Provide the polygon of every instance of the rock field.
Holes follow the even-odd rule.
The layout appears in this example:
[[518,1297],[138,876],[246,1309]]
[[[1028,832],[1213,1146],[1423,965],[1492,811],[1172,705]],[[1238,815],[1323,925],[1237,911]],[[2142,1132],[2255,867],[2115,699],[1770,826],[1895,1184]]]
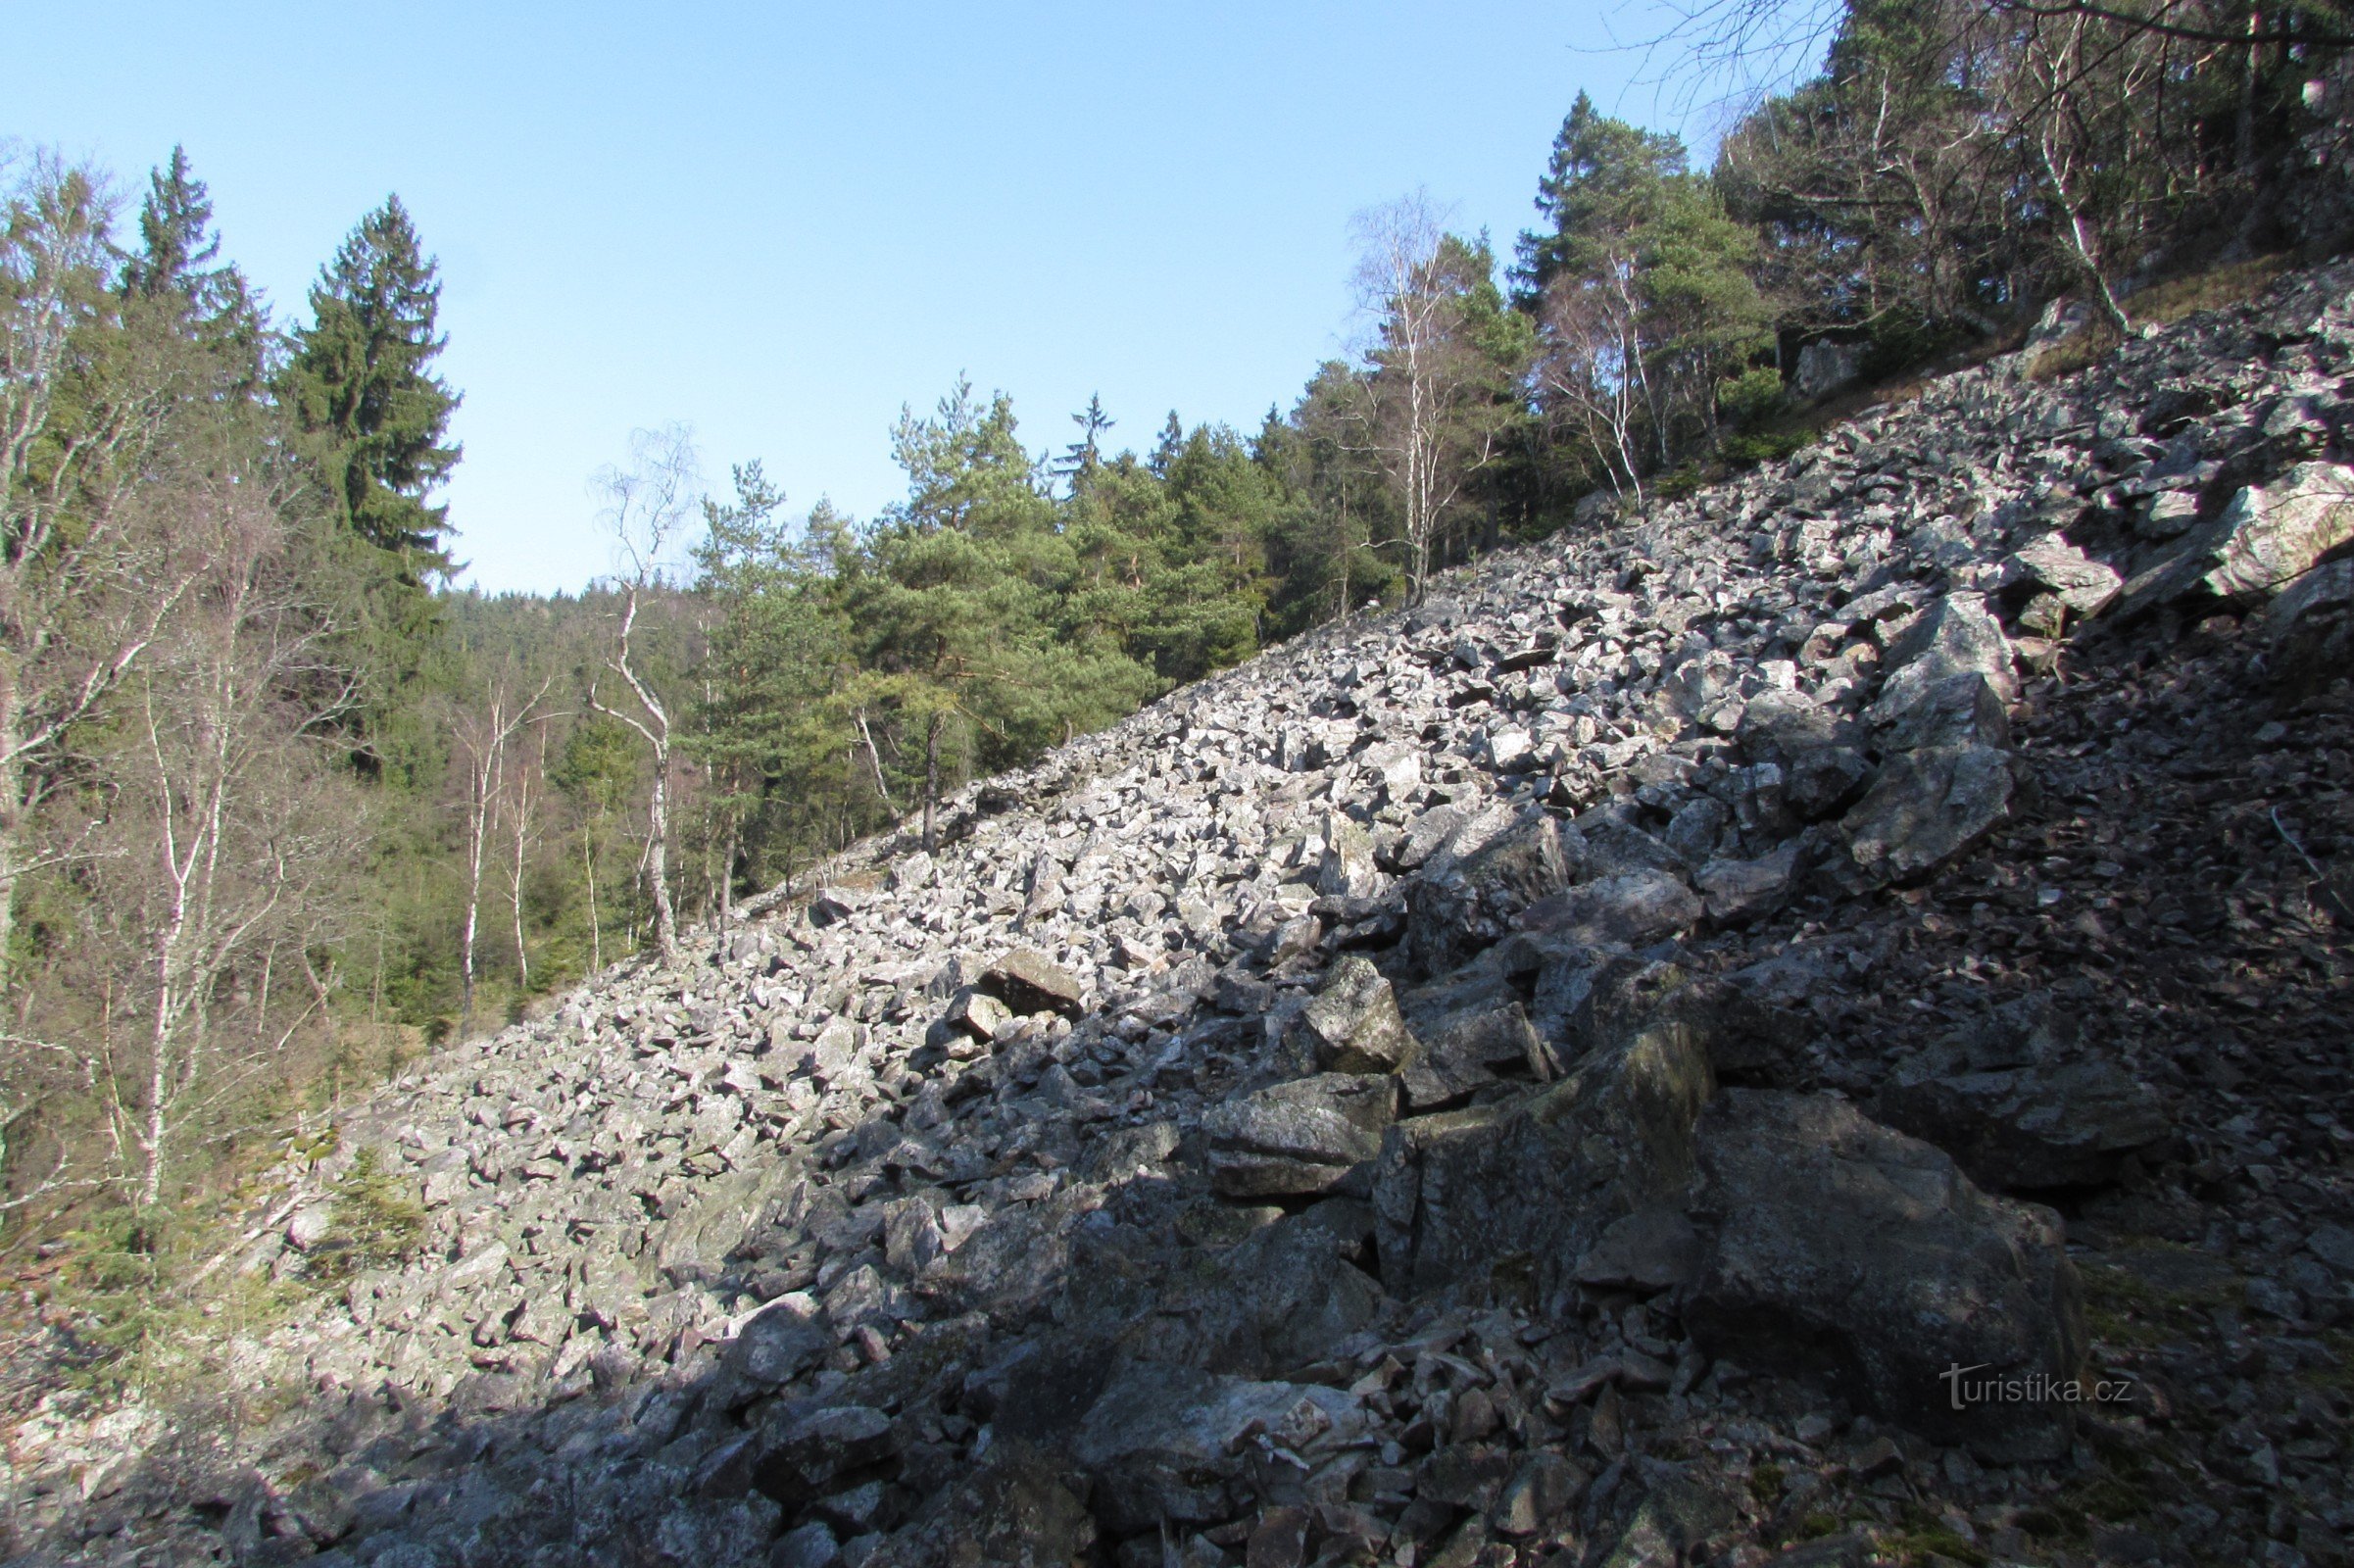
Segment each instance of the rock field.
[[[27,1564],[695,1565],[1546,1568],[1899,1562],[2347,1564],[2354,1522],[2354,269],[2339,267],[2133,344],[2078,377],[2032,383],[2018,354],[1939,380],[1766,469],[1455,572],[1419,608],[1311,634],[953,800],[937,851],[877,840],[730,930],[690,932],[675,965],[624,964],[496,1038],[449,1049],[349,1111],[339,1141],[275,1169],[223,1274],[284,1281],[293,1309],[210,1347],[225,1373],[109,1406],[62,1390],[15,1412],[0,1475],[0,1557]],[[422,1204],[415,1255],[323,1286],[359,1171]]]

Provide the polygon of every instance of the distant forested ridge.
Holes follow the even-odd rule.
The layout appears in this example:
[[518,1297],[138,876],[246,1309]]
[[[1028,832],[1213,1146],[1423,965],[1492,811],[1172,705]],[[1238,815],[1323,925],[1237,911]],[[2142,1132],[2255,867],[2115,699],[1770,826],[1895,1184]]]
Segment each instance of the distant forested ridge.
[[[360,219],[291,318],[274,318],[224,252],[205,186],[180,149],[126,194],[101,171],[20,149],[0,199],[0,1255],[71,1235],[89,1291],[143,1289],[202,1249],[200,1222],[250,1152],[315,1134],[338,1098],[452,1033],[503,1023],[534,996],[653,946],[875,830],[904,821],[929,840],[943,796],[1321,621],[1421,595],[1433,574],[1504,543],[1580,525],[1796,448],[1848,389],[2015,342],[2057,300],[2079,324],[2047,352],[2084,359],[2132,332],[2182,278],[2342,245],[2353,222],[2346,21],[2333,4],[2250,7],[2214,0],[1849,0],[1817,74],[1742,115],[1703,171],[1675,136],[1624,122],[1576,94],[1548,157],[1531,148],[1536,219],[1505,258],[1418,194],[1356,220],[1363,341],[1249,431],[1089,407],[1025,432],[1008,399],[962,382],[889,432],[907,492],[872,519],[796,506],[749,455],[715,484],[687,430],[649,428],[593,484],[618,570],[576,599],[460,592],[444,483],[464,458],[449,429],[461,394],[439,375],[441,276],[416,219],[395,196]],[[1777,8],[1751,0],[1697,12],[1702,52],[1739,47]]]

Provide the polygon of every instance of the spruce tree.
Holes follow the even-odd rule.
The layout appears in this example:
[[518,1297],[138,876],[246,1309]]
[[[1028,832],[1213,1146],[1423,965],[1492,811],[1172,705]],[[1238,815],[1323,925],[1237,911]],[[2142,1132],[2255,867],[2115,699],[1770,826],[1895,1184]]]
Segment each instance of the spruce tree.
[[223,355],[226,380],[233,391],[247,395],[259,389],[265,329],[260,304],[242,273],[233,264],[217,265],[221,248],[208,186],[194,175],[184,147],[175,145],[167,165],[153,171],[138,220],[142,247],[124,260],[120,288],[126,301],[143,302],[166,313],[170,330]]
[[447,509],[424,500],[460,461],[461,447],[446,441],[449,418],[461,398],[428,368],[447,343],[436,331],[440,286],[436,262],[424,254],[413,222],[396,195],[356,226],[309,293],[314,321],[297,332],[295,352],[285,373],[283,393],[313,446],[349,525],[360,537],[400,558],[409,577],[451,569],[442,541],[448,529]]

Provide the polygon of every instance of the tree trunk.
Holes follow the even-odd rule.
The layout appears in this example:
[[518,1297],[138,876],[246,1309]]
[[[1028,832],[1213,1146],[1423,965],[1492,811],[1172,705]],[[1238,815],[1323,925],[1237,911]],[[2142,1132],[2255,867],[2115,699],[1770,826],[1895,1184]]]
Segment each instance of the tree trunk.
[[24,760],[17,749],[18,733],[16,696],[12,670],[0,670],[0,997],[6,996],[13,946],[15,885],[18,874],[17,857],[23,822]]
[[676,923],[667,881],[667,746],[658,748],[649,808],[648,876],[654,905],[656,946],[665,963],[674,957],[676,947]]

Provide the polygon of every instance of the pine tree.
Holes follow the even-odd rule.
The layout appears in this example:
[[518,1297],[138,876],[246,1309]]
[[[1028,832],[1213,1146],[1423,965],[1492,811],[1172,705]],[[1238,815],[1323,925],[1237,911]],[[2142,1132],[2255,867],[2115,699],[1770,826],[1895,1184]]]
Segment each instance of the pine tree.
[[440,286],[436,263],[424,254],[409,215],[396,196],[363,219],[310,291],[313,323],[300,330],[282,388],[354,532],[401,559],[411,578],[451,569],[442,542],[449,527],[446,508],[424,500],[460,461],[461,447],[446,442],[448,422],[461,398],[428,368],[448,341],[436,331]]
[[1520,237],[1517,275],[1531,300],[1541,295],[1559,272],[1591,270],[1597,266],[1596,250],[1609,236],[1641,225],[1652,217],[1668,183],[1687,173],[1687,151],[1674,135],[1647,131],[1600,114],[1581,90],[1555,140],[1546,172],[1540,181],[1536,205],[1551,231],[1524,231]]

